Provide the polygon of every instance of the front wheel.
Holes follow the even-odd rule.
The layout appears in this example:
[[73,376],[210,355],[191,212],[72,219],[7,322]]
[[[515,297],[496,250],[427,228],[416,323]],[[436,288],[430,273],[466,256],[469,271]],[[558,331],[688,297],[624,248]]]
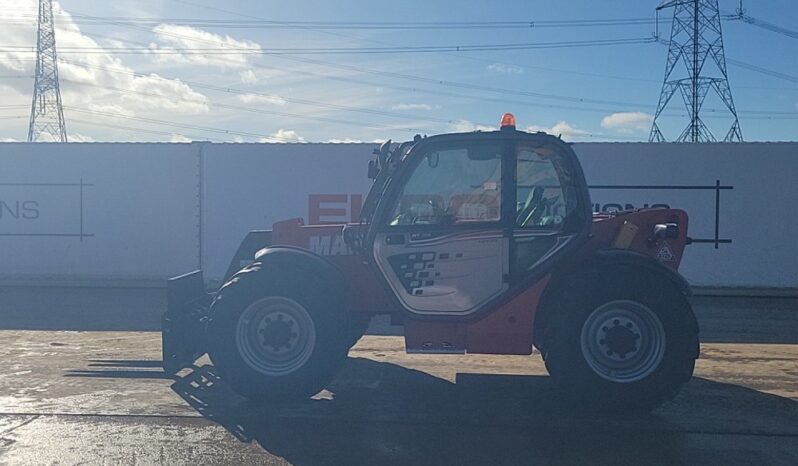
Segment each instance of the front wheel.
[[319,392],[329,383],[346,358],[348,338],[343,312],[333,291],[319,285],[319,280],[304,280],[300,277],[272,274],[260,270],[259,264],[254,264],[237,274],[221,288],[211,308],[208,333],[211,341],[210,357],[225,382],[238,393],[254,400],[271,401],[306,398]]
[[680,389],[692,376],[698,351],[698,327],[689,303],[679,289],[659,277],[634,271],[617,271],[611,274],[592,275],[574,281],[571,293],[562,297],[560,312],[552,320],[551,338],[546,346],[545,358],[546,366],[559,389],[568,399],[571,404],[588,410],[619,414],[650,411],[676,395]]

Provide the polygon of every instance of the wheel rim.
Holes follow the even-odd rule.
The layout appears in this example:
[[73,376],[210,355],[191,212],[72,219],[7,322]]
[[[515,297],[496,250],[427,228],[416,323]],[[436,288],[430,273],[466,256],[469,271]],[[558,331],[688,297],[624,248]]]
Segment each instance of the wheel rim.
[[283,297],[268,297],[256,301],[249,305],[240,316],[236,331],[236,343],[240,356],[249,367],[263,374],[271,376],[280,376],[290,374],[303,366],[311,356],[316,342],[315,326],[310,315],[304,307],[296,301]]
[[596,309],[589,315],[582,328],[581,335],[581,347],[583,356],[588,365],[596,374],[609,381],[619,383],[629,383],[641,380],[655,371],[663,359],[666,346],[665,331],[659,318],[650,308],[638,302],[621,300],[606,303]]

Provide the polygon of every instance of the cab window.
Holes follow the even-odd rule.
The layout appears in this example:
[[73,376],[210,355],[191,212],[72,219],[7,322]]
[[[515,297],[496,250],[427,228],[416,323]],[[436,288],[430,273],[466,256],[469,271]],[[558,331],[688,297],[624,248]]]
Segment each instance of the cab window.
[[562,229],[576,208],[577,202],[570,173],[564,165],[558,151],[545,147],[521,147],[517,148],[516,195],[516,228]]
[[404,187],[388,220],[389,225],[463,225],[499,221],[501,210],[501,171],[502,147],[498,144],[470,144],[466,146],[445,147],[431,150],[421,158]]

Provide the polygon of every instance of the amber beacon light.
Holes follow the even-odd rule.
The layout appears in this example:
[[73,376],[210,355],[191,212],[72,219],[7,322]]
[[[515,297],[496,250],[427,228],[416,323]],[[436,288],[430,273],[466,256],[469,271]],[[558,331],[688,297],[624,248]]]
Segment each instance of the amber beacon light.
[[500,130],[516,130],[516,121],[514,115],[510,113],[506,113],[501,117]]

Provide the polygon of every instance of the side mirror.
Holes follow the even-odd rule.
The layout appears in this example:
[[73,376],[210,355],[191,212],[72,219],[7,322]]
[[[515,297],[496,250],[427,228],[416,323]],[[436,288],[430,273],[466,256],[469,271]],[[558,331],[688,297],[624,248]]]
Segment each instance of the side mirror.
[[359,225],[357,226],[348,224],[344,226],[342,233],[342,237],[345,244],[352,249],[356,249],[360,247],[362,243],[362,236],[361,236],[363,232]]
[[374,152],[377,157],[378,167],[380,170],[386,168],[388,160],[390,153],[391,143],[392,143],[391,139],[388,139]]

